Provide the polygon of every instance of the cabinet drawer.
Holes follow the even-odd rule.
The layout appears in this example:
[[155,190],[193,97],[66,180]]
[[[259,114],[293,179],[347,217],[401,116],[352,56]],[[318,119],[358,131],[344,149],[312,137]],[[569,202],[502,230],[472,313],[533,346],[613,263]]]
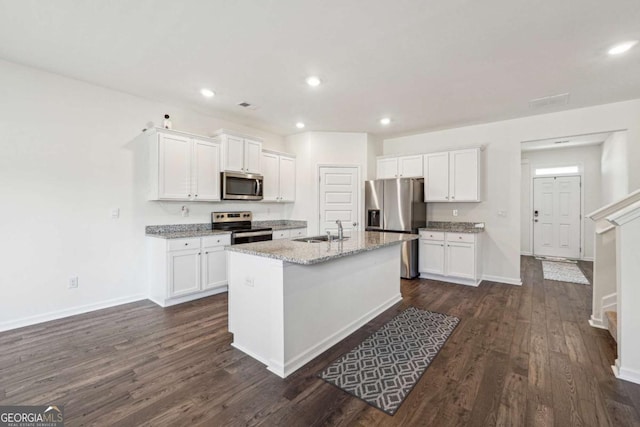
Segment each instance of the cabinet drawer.
[[439,241],[443,241],[445,237],[445,233],[443,232],[430,231],[426,230],[419,231],[420,235],[420,239],[432,240]]
[[290,230],[274,230],[273,233],[273,237],[272,237],[274,240],[288,238],[290,237]]
[[307,233],[306,228],[301,228],[299,229],[291,229],[290,232],[290,237],[294,238],[295,237],[306,237]]
[[450,242],[457,242],[474,243],[475,241],[475,234],[469,233],[447,233],[447,241]]
[[231,238],[229,234],[220,234],[220,235],[204,237],[202,239],[202,247],[223,246],[230,245],[230,240]]
[[187,249],[195,249],[200,248],[200,238],[187,238],[185,239],[172,239],[168,241],[168,250],[171,251]]

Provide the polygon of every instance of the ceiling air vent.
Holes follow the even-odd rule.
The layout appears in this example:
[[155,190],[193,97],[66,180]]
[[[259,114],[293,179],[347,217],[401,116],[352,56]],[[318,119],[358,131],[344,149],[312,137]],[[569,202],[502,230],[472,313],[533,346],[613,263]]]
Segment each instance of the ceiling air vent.
[[564,105],[568,104],[569,100],[569,93],[563,93],[561,94],[553,95],[545,97],[529,100],[529,108],[541,108],[553,106]]
[[256,110],[258,107],[247,102],[241,102],[237,104],[238,106],[252,110]]

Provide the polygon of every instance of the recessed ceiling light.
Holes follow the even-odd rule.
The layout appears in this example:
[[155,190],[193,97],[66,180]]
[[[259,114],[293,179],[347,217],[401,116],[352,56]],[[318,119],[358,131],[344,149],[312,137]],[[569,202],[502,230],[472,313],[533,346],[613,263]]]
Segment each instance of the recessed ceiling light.
[[614,46],[607,51],[611,55],[618,55],[626,52],[629,50],[639,42],[637,41],[628,41]]
[[383,125],[389,125],[391,123],[391,119],[387,117],[380,119],[380,123]]
[[215,96],[215,92],[209,89],[205,88],[204,88],[200,91],[203,96],[209,98]]
[[309,86],[316,87],[320,85],[321,84],[321,80],[316,76],[311,76],[307,78],[306,81]]
[[301,129],[303,129],[305,126],[306,125],[302,122],[297,122],[296,124],[296,128]]

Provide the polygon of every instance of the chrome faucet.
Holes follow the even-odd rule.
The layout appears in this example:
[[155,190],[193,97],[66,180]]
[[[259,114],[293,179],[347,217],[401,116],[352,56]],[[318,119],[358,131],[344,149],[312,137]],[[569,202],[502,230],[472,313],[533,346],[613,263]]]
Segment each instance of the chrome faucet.
[[336,224],[338,225],[338,240],[343,240],[343,228],[341,220],[337,219],[339,220],[336,220]]

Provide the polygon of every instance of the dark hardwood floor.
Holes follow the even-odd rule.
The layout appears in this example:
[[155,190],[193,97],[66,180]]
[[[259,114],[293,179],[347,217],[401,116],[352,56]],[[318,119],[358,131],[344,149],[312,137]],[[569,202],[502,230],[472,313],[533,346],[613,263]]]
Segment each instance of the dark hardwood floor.
[[[85,425],[160,426],[189,425],[218,426],[251,425],[274,426],[346,425],[448,426],[537,425],[640,426],[640,386],[613,378],[610,366],[615,358],[615,343],[606,331],[589,327],[591,286],[543,281],[540,262],[530,257],[522,257],[523,287],[486,282],[477,288],[424,280],[403,281],[404,302],[383,314],[285,380],[268,372],[264,366],[230,346],[231,336],[227,331],[227,296],[223,294],[163,310],[149,302],[134,303],[0,334],[0,404],[64,404],[67,426]],[[389,416],[317,378],[316,374],[341,354],[349,350],[408,305],[458,316],[462,321],[395,416]],[[581,268],[591,277],[591,263],[580,263]]]

